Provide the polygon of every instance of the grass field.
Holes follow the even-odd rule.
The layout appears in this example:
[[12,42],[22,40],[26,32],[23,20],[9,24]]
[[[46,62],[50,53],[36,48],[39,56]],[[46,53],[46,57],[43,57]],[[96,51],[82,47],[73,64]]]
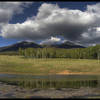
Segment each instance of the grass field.
[[89,74],[100,74],[100,63],[98,63],[98,60],[94,60],[82,59],[64,59],[60,58],[56,59],[37,59],[29,58],[25,58],[21,56],[14,56],[0,55],[0,73],[8,73],[12,74],[10,73],[17,74],[25,74],[40,75],[55,74],[59,73],[60,74],[68,74],[72,73],[71,74],[75,73],[79,74],[78,73],[82,74],[86,73]]

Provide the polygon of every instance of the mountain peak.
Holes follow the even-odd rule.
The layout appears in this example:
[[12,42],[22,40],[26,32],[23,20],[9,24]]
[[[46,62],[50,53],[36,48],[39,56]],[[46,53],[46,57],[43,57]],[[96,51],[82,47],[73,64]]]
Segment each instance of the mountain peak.
[[72,45],[76,45],[76,44],[70,41],[66,41],[62,44]]
[[60,48],[70,49],[73,48],[85,48],[83,46],[79,45],[76,44],[70,41],[67,41],[61,44],[47,45],[41,45],[37,44],[32,41],[22,41],[18,42],[12,45],[3,47],[0,48],[0,52],[9,51],[18,51],[19,48],[24,48],[22,49],[29,48],[39,48],[50,47],[53,48],[51,47]]
[[33,41],[25,40],[21,41],[16,42],[18,43],[35,43]]
[[1,53],[3,51],[18,51],[19,48],[24,48],[22,49],[29,48],[43,48],[41,46],[33,42],[25,41],[21,41],[19,42],[18,42],[14,44],[9,46],[1,47],[0,49]]

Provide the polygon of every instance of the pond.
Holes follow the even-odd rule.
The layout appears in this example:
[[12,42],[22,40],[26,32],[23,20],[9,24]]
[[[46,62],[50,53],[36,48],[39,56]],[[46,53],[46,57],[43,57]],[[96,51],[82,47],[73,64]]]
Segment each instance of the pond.
[[55,89],[60,88],[76,88],[87,87],[96,88],[100,87],[100,76],[98,75],[43,75],[45,76],[41,75],[24,75],[8,74],[0,74],[0,81],[4,82],[8,84],[16,85],[27,88],[57,88]]

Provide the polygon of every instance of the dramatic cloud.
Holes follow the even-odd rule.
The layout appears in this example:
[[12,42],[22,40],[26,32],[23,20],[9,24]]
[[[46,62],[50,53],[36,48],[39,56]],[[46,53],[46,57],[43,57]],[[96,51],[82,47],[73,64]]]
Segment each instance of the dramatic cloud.
[[62,42],[60,38],[54,37],[49,38],[51,39],[47,39],[41,42],[40,44],[50,44],[48,45],[55,44],[59,44],[57,43]]
[[[36,40],[45,39],[47,39],[42,42],[44,43],[53,41],[52,40],[52,38],[50,39],[47,38],[59,36],[63,36],[65,39],[73,41],[80,41],[80,43],[84,44],[88,43],[89,45],[89,42],[92,43],[95,41],[96,41],[100,42],[100,3],[98,3],[94,5],[88,5],[86,11],[77,10],[73,10],[65,8],[61,8],[57,5],[53,4],[49,4],[45,3],[41,5],[38,10],[37,15],[32,17],[33,18],[28,18],[24,23],[8,24],[4,25],[4,26],[1,31],[3,33],[0,35],[6,38],[18,38]],[[19,14],[21,11],[18,10]]]

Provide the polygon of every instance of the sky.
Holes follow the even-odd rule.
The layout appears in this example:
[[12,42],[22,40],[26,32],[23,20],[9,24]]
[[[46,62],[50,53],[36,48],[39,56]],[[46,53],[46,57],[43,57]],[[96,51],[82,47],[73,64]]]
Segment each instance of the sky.
[[39,44],[57,44],[62,43],[66,41],[71,41],[78,44],[86,46],[90,46],[98,44],[100,44],[100,2],[62,2],[58,1],[50,2],[42,2],[44,1],[39,2],[33,1],[35,2],[0,2],[0,47],[1,47],[13,44],[14,43],[25,40],[27,41],[31,41],[35,42]]

